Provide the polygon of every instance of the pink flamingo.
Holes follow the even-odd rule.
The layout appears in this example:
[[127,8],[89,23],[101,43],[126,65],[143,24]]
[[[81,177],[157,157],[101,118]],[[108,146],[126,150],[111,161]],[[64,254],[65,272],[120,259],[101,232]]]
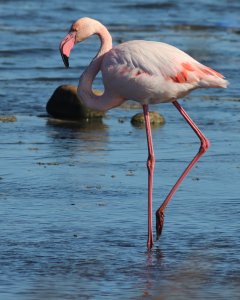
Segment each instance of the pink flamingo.
[[[198,160],[206,151],[210,144],[208,140],[177,101],[177,99],[183,97],[196,88],[226,88],[228,83],[221,74],[198,62],[187,54],[180,50],[170,45],[163,43],[151,41],[137,40],[129,41],[112,47],[112,39],[110,34],[106,27],[96,20],[88,18],[81,18],[72,25],[70,31],[60,44],[60,50],[65,66],[69,66],[68,60],[71,50],[76,43],[81,42],[94,34],[98,35],[101,42],[101,46],[97,54],[83,73],[80,78],[78,89],[78,95],[82,102],[90,108],[97,110],[105,111],[120,105],[125,101],[130,99],[142,103],[145,121],[148,149],[148,157],[147,161],[148,175],[148,235],[147,246],[150,250],[153,245],[152,220],[152,196],[154,165],[155,161],[148,108],[149,104],[172,102],[177,109],[196,134],[200,140],[200,149],[179,178],[156,213],[156,223],[157,239],[159,239],[162,231],[164,220],[164,211],[169,202],[183,180]],[[99,71],[101,70],[104,87],[104,92],[101,96],[93,94],[92,85],[93,81]]]

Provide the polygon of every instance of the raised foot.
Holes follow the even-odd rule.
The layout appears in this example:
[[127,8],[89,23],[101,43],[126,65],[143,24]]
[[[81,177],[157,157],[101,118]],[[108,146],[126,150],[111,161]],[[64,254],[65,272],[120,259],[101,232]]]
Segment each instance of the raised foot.
[[160,237],[162,232],[164,221],[164,212],[159,209],[156,212],[156,238],[158,241]]

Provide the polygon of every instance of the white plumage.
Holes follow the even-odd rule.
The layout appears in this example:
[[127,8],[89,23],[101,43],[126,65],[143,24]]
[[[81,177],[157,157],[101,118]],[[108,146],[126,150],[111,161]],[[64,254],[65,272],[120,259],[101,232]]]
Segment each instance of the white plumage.
[[205,87],[226,87],[227,83],[220,74],[201,64],[184,52],[173,46],[163,43],[151,41],[136,40],[134,41],[126,42],[114,47],[105,54],[100,68],[103,76],[104,85],[107,89],[111,90],[126,99],[131,99],[143,103],[152,103],[169,102],[175,99],[183,97],[194,89]]

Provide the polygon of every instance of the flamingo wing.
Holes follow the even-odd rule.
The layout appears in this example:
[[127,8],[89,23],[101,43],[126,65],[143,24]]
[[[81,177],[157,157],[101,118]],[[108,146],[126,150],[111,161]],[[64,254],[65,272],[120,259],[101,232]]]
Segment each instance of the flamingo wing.
[[104,83],[107,87],[120,93],[126,98],[137,100],[145,99],[148,102],[162,102],[171,101],[171,99],[181,97],[185,95],[195,88],[204,87],[226,87],[227,82],[221,74],[201,64],[184,52],[177,48],[164,43],[137,40],[124,43],[117,46],[110,50],[104,57],[102,65],[102,71]]

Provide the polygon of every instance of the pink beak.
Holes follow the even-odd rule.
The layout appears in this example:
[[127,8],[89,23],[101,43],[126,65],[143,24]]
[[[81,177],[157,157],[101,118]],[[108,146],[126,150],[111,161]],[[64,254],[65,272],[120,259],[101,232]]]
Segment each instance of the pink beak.
[[76,43],[76,32],[72,31],[70,31],[67,35],[61,42],[59,48],[64,64],[67,67],[69,67],[69,58],[71,50]]

